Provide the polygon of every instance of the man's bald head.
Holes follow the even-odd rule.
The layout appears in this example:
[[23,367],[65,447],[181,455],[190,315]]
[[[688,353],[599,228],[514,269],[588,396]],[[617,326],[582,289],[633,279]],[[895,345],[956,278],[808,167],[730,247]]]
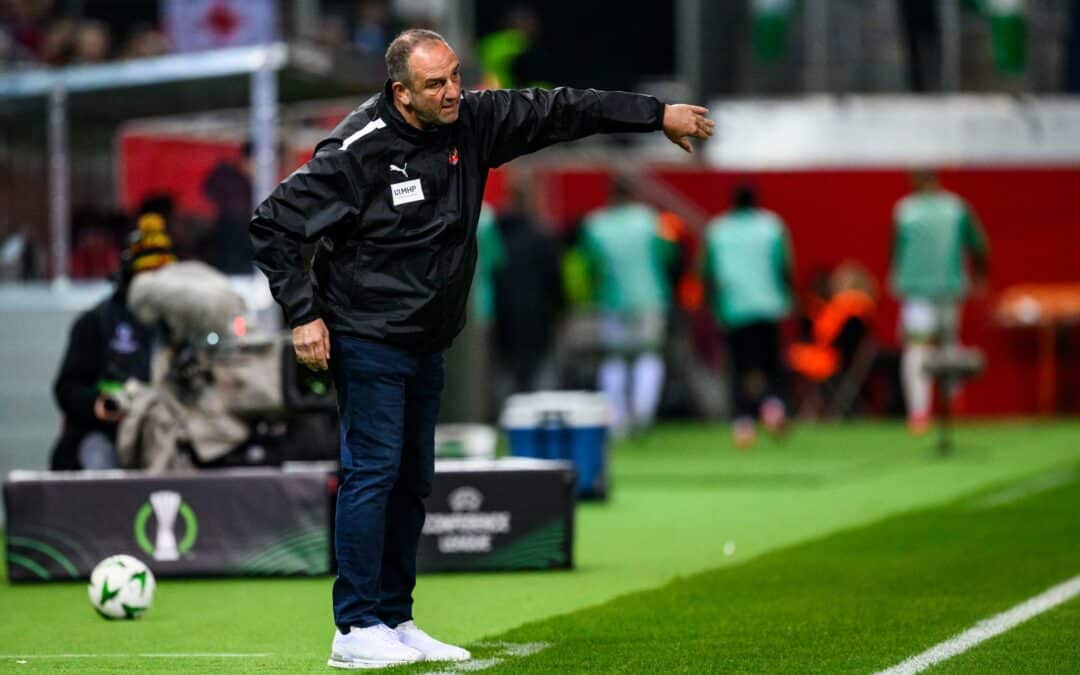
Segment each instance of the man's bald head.
[[425,29],[409,29],[398,34],[388,47],[385,57],[389,79],[393,82],[399,82],[412,86],[412,75],[409,68],[409,59],[416,47],[424,43],[433,42],[447,44],[446,40],[439,34],[433,31]]
[[386,57],[394,104],[408,123],[419,128],[450,124],[457,121],[461,99],[461,85],[460,64],[452,49],[439,34],[423,29],[410,29],[400,34],[389,46]]

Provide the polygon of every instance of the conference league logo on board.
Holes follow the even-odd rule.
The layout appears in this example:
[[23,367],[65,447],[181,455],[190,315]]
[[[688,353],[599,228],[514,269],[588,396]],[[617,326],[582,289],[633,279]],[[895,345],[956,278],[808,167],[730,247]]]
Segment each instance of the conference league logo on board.
[[[179,492],[162,490],[151,493],[146,503],[141,506],[135,515],[134,530],[136,542],[141,549],[155,560],[165,562],[178,560],[194,546],[198,533],[198,521],[193,509],[184,502]],[[149,535],[149,522],[152,514],[156,524],[153,542]],[[178,515],[183,524],[183,535],[178,538],[177,533]]]
[[493,550],[492,540],[495,535],[511,533],[511,513],[507,511],[481,511],[485,495],[478,489],[471,486],[461,486],[451,491],[446,498],[450,512],[428,512],[422,534],[437,537],[437,547],[440,553],[487,553]]

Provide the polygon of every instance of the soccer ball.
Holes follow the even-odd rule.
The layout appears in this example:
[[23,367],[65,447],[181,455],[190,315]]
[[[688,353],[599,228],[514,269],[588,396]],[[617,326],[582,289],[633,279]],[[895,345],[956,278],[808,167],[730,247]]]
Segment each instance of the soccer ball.
[[113,555],[101,561],[92,572],[88,589],[90,602],[100,615],[109,619],[136,619],[143,615],[151,606],[156,586],[154,576],[147,566],[139,560],[129,555]]

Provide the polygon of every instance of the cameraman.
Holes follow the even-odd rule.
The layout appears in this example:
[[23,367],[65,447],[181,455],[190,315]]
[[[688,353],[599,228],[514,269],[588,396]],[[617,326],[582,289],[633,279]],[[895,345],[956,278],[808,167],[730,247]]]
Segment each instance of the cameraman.
[[163,218],[155,213],[146,213],[139,218],[138,225],[121,257],[121,267],[115,290],[110,296],[78,317],[72,329],[67,349],[53,388],[57,402],[63,414],[61,435],[52,453],[51,470],[105,469],[118,467],[115,445],[118,424],[124,413],[121,401],[124,382],[132,378],[145,382],[150,380],[151,354],[154,338],[153,330],[138,323],[132,315],[127,304],[127,290],[134,276],[144,271],[157,269],[176,260]]

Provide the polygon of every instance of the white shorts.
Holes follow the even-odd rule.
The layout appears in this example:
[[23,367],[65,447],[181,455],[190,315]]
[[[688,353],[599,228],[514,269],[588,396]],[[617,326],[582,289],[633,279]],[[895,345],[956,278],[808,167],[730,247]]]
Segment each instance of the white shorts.
[[634,352],[658,350],[663,343],[666,330],[666,320],[664,315],[658,312],[633,315],[604,314],[601,318],[599,334],[601,347],[608,352]]
[[955,344],[959,338],[960,305],[957,301],[935,301],[923,299],[907,299],[902,304],[900,314],[900,324],[901,332],[905,340],[934,340],[944,344]]

